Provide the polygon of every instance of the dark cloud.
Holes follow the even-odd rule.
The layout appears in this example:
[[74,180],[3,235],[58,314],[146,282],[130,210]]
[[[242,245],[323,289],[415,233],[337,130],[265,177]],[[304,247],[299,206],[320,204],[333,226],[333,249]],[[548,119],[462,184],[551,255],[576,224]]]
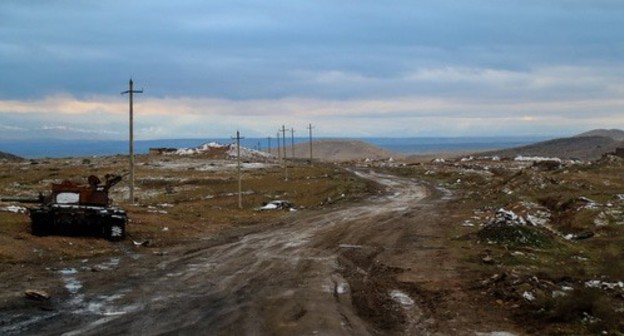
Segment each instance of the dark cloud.
[[337,88],[328,83],[320,85],[300,75],[337,71],[375,78],[400,81],[405,73],[420,67],[448,66],[505,69],[525,69],[554,64],[621,64],[624,35],[624,6],[615,1],[584,2],[564,0],[547,2],[539,1],[433,1],[380,3],[375,1],[341,2],[330,1],[298,2],[231,1],[217,4],[203,1],[132,1],[79,2],[78,1],[3,1],[0,5],[0,50],[3,54],[0,65],[5,73],[0,81],[0,97],[37,97],[55,92],[70,92],[77,95],[119,91],[130,75],[150,86],[152,94],[160,96],[177,95],[210,96],[243,99],[295,96],[336,97],[340,91],[345,98],[371,93],[357,88]]

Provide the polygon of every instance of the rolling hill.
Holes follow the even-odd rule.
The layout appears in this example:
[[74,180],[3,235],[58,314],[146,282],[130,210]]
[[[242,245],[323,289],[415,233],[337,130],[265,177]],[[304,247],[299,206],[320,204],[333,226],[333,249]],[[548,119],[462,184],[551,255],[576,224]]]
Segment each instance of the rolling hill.
[[[402,155],[358,140],[332,140],[328,139],[324,140],[313,141],[313,155],[314,159],[319,159],[323,161],[345,161],[371,159],[377,159],[402,158]],[[294,146],[296,158],[309,158],[309,143],[302,143]],[[287,147],[287,158],[292,156],[291,146]]]
[[624,131],[615,129],[609,130],[598,129],[582,133],[572,137],[555,139],[524,146],[481,153],[478,155],[484,155],[504,157],[527,156],[554,157],[565,159],[596,160],[606,153],[614,152],[616,148],[624,147]]
[[19,161],[24,160],[23,158],[9,153],[3,152],[0,151],[0,160],[13,161]]

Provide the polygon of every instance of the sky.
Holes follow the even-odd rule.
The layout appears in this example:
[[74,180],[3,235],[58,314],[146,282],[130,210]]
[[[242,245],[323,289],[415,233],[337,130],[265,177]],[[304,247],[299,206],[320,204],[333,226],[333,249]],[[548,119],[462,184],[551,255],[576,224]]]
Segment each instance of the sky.
[[274,136],[282,125],[302,136],[307,135],[306,127],[312,123],[315,136],[348,137],[568,136],[595,128],[624,128],[624,2],[620,0],[425,0],[393,1],[345,0],[285,1],[236,0],[222,1],[190,0],[79,1],[73,0],[1,0],[0,13],[0,139],[47,138],[86,139],[126,139],[128,135],[128,96],[119,94],[127,89],[130,77],[143,93],[134,95],[135,138],[140,139],[231,137],[239,130],[244,137]]

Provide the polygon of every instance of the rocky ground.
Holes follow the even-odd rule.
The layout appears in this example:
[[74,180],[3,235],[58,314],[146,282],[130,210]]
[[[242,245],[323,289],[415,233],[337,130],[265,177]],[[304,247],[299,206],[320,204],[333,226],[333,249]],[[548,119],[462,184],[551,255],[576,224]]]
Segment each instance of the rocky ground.
[[[34,237],[29,234],[28,219],[15,204],[4,204],[0,229],[0,333],[5,334],[255,334],[444,335],[615,334],[624,332],[624,274],[622,270],[623,179],[621,159],[609,157],[593,162],[566,162],[535,158],[518,161],[489,158],[469,158],[412,164],[390,161],[353,162],[342,166],[291,164],[286,168],[275,162],[246,162],[243,171],[244,208],[237,209],[235,162],[197,157],[146,157],[139,158],[137,202],[124,203],[128,188],[120,184],[112,196],[130,212],[129,239],[117,244],[90,237]],[[0,179],[1,196],[26,196],[46,189],[48,183],[66,178],[122,171],[126,163],[123,157],[52,160],[3,164]],[[294,211],[257,211],[264,202],[283,198],[294,204]]]

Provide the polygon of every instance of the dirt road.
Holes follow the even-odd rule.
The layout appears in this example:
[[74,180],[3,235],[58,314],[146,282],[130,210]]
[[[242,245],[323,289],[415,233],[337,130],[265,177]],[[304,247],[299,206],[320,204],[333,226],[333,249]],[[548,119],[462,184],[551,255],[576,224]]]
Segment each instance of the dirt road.
[[483,330],[476,313],[468,314],[454,312],[470,302],[463,302],[457,283],[456,262],[445,250],[439,210],[446,202],[447,193],[412,180],[366,172],[357,172],[360,176],[374,180],[388,188],[388,195],[374,197],[359,204],[318,211],[299,211],[277,223],[268,224],[256,232],[204,240],[153,254],[136,254],[128,247],[125,254],[115,258],[84,260],[50,270],[70,294],[41,307],[18,307],[0,312],[7,322],[0,326],[0,334],[83,335],[120,334],[307,335],[363,335],[474,334]]

